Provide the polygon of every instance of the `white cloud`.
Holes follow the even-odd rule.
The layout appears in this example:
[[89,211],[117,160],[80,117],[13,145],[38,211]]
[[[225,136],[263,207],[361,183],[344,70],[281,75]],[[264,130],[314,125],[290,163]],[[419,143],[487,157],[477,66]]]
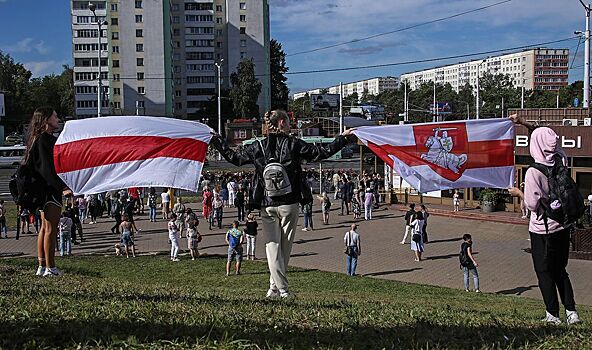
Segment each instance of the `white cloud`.
[[8,45],[5,50],[10,53],[30,53],[35,52],[41,55],[45,55],[49,53],[50,49],[45,46],[45,42],[42,40],[37,40],[33,38],[27,37],[12,45]]
[[54,73],[56,74],[60,74],[62,70],[62,65],[67,62],[61,62],[53,60],[49,60],[47,61],[36,61],[24,62],[23,64],[26,68],[32,72],[32,77],[40,77]]

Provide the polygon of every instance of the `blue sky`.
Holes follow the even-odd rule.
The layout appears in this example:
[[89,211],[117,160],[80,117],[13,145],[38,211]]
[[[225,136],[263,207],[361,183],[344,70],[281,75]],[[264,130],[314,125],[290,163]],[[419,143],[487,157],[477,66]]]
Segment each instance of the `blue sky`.
[[[390,63],[478,52],[527,45],[566,38],[573,36],[573,30],[584,30],[584,12],[578,0],[515,0],[493,8],[402,32],[308,54],[288,56],[287,61],[290,71],[300,71]],[[491,4],[500,0],[270,0],[271,36],[281,42],[287,54],[303,51],[397,29]],[[60,73],[62,64],[72,64],[71,49],[70,9],[68,0],[0,0],[0,50],[7,52],[38,76],[53,72]],[[397,76],[402,73],[432,66],[457,62],[457,60],[441,62],[368,69],[343,72],[290,75],[288,82],[291,93],[310,88],[327,86],[376,76],[391,75]],[[550,47],[569,48],[574,53],[578,40],[570,40]],[[583,78],[582,68],[570,70],[570,82]],[[583,65],[583,43],[573,65],[578,67]]]

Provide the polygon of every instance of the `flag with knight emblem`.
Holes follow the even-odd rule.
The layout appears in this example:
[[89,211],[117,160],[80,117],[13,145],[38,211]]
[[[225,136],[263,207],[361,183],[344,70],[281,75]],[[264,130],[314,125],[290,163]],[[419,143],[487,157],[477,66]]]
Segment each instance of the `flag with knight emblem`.
[[354,134],[371,150],[413,187],[422,193],[438,190],[479,187],[498,188],[506,188],[514,186],[514,123],[507,118],[488,119],[401,125],[391,125],[360,127],[354,130]]

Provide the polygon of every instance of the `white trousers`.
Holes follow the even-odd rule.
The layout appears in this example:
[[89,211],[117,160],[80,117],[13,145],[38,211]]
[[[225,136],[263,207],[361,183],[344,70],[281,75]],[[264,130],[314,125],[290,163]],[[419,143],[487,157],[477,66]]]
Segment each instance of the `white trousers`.
[[179,249],[179,242],[178,237],[175,233],[175,235],[169,234],[169,238],[171,242],[171,258],[177,258]]
[[247,256],[255,256],[255,252],[256,238],[257,236],[250,235],[246,235],[247,241]]
[[278,206],[276,207],[263,207],[261,212],[263,229],[268,241],[266,244],[266,253],[270,275],[270,288],[276,290],[288,290],[288,281],[286,273],[290,257],[292,246],[295,236],[299,213],[299,203]]
[[234,204],[236,196],[236,192],[234,191],[229,191],[229,206],[234,206]]
[[413,232],[413,226],[407,225],[406,226],[404,236],[401,242],[405,242],[408,235],[412,236]]

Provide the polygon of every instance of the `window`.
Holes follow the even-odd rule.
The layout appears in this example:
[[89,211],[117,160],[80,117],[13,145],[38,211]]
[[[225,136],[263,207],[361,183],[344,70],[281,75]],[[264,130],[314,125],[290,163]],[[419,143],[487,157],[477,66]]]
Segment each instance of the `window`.
[[188,84],[203,83],[215,83],[216,81],[216,77],[214,76],[188,76],[186,79]]
[[137,100],[136,103],[136,107],[139,108],[145,108],[145,101]]
[[213,34],[213,28],[211,27],[186,27],[185,29],[185,33],[188,34]]
[[173,16],[173,23],[180,23],[180,17],[178,16]]
[[240,47],[244,47],[248,46],[246,44],[246,40],[240,40]]
[[246,57],[246,52],[240,52],[240,59],[245,59]]
[[121,107],[121,102],[113,102],[113,108],[118,109],[122,108]]
[[246,130],[242,129],[238,130],[235,130],[234,133],[234,139],[246,139]]
[[174,47],[179,48],[181,47],[180,42],[181,41],[174,41]]
[[176,60],[177,61],[181,59],[181,57],[179,53],[175,53],[174,55],[173,53],[173,60]]
[[138,93],[141,94],[145,94],[145,87],[138,87]]
[[111,11],[116,12],[118,11],[118,4],[111,4]]
[[136,9],[140,9],[144,6],[142,6],[142,1],[140,0],[136,0],[135,3],[135,7]]
[[113,88],[113,95],[121,95],[121,88]]
[[144,59],[142,58],[137,58],[137,66],[144,66]]
[[144,80],[144,73],[142,72],[138,72],[137,75],[137,80]]
[[216,5],[216,12],[222,12],[222,5]]
[[179,11],[180,9],[179,4],[173,4],[172,7],[172,11]]
[[246,22],[246,15],[240,15],[240,22]]
[[119,32],[112,32],[112,39],[114,40],[118,40],[119,38]]
[[181,67],[179,66],[174,66],[174,73],[181,73]]
[[186,55],[186,60],[213,60],[214,56],[213,52],[187,52]]
[[143,37],[143,30],[141,29],[136,29],[136,37]]
[[113,60],[112,63],[112,67],[117,68],[115,67],[120,67],[119,62],[119,60]]
[[216,19],[216,23],[219,24],[223,23],[222,22],[222,18],[221,17],[217,17]]
[[120,74],[113,74],[113,81],[120,81]]
[[180,29],[176,28],[174,28],[173,31],[173,35],[175,36],[179,36],[180,34]]
[[119,46],[112,46],[112,52],[115,53],[119,53]]
[[144,48],[143,44],[136,44],[136,52],[143,52],[144,50]]
[[186,15],[185,17],[185,21],[188,22],[212,22],[213,20],[213,16],[211,15]]
[[185,10],[188,11],[196,11],[213,10],[213,4],[211,3],[205,3],[201,2],[203,3],[185,3]]
[[182,103],[175,103],[175,109],[177,110],[181,110],[182,108]]
[[242,10],[246,10],[247,6],[246,7],[246,2],[240,2],[239,4],[239,8]]
[[240,34],[246,34],[246,27],[240,27]]
[[202,39],[200,40],[186,40],[186,47],[212,47],[213,45],[213,40]]
[[135,18],[136,23],[142,23],[143,21],[143,16],[141,15],[136,15]]
[[218,36],[222,36],[223,34],[223,30],[221,29],[217,29],[216,31],[216,35]]
[[175,97],[181,97],[182,95],[182,94],[181,90],[176,90],[175,93]]
[[217,48],[222,48],[222,42],[217,42],[216,45]]
[[114,26],[118,25],[118,18],[111,18],[110,24]]

